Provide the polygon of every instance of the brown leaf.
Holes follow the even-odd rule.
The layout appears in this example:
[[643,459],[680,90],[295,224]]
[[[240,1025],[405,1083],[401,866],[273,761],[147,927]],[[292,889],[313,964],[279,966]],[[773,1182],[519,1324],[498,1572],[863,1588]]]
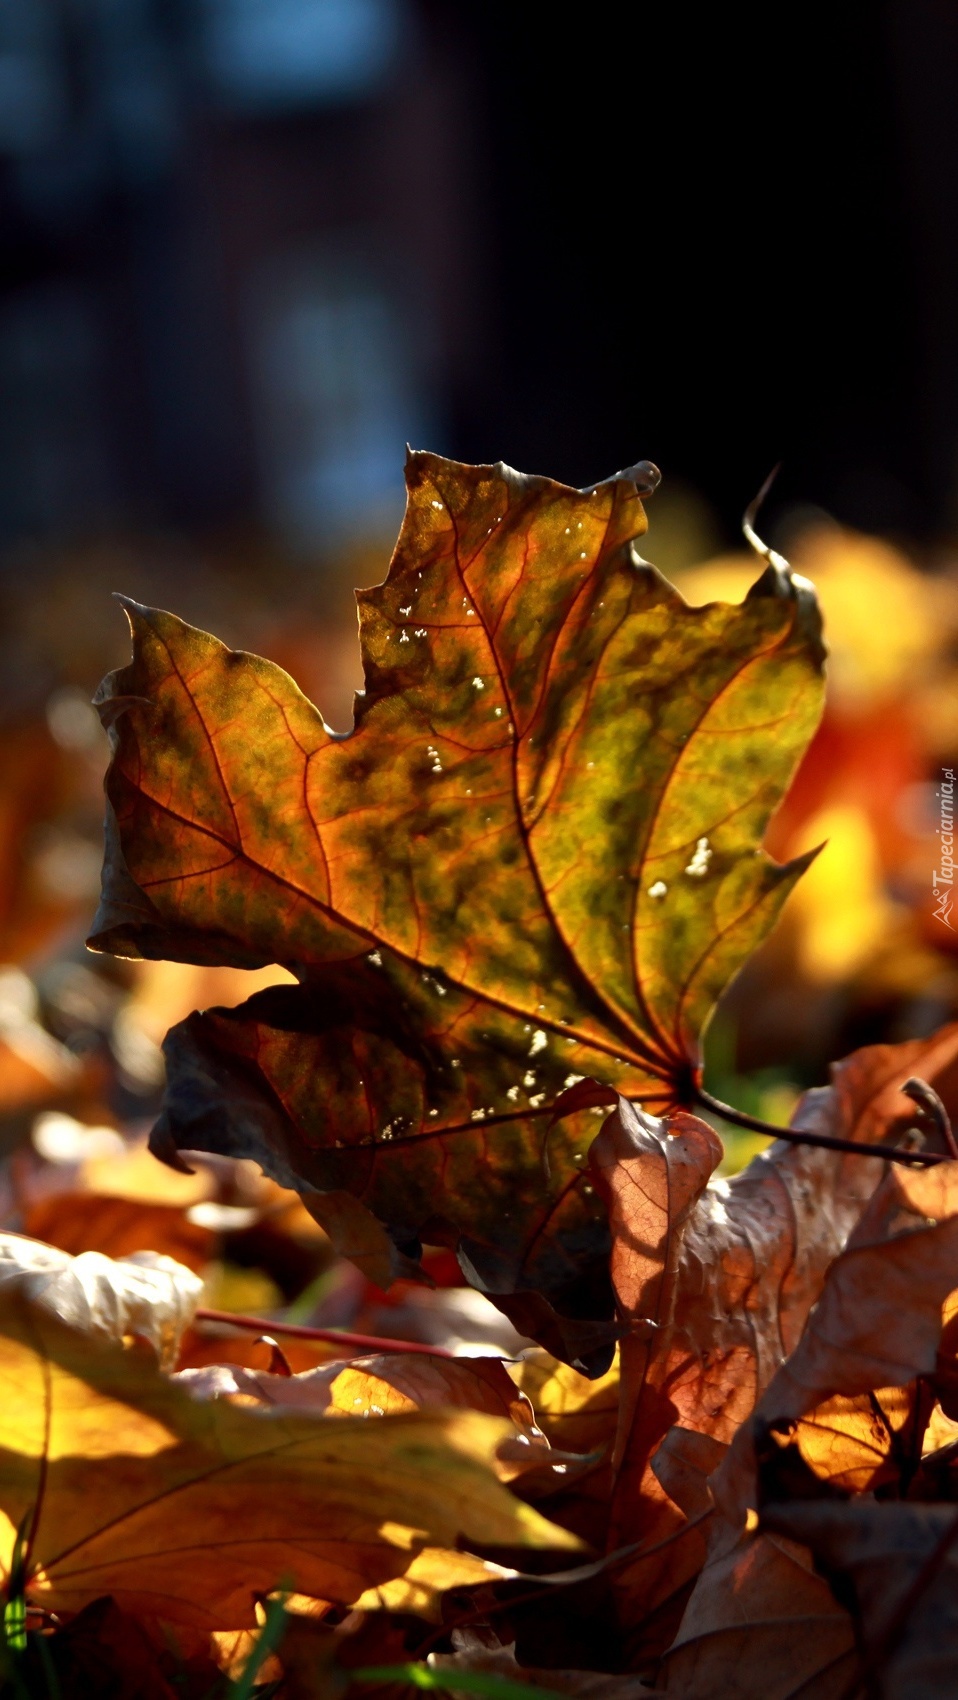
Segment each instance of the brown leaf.
[[[224,1365],[181,1371],[178,1376],[194,1397],[230,1399],[327,1416],[379,1417],[418,1410],[476,1410],[508,1420],[527,1450],[551,1456],[548,1440],[535,1423],[530,1403],[516,1389],[503,1364],[495,1358],[456,1359],[410,1353],[381,1355],[336,1362],[289,1376]],[[518,1462],[501,1470],[502,1479],[510,1479],[518,1473]]]
[[[666,1164],[652,1142],[628,1159],[628,1178],[606,1169],[606,1181],[639,1204],[647,1226],[636,1252],[630,1251],[630,1227],[625,1223],[613,1254],[614,1279],[622,1311],[631,1318],[651,1317],[658,1325],[646,1342],[623,1343],[624,1404],[635,1414],[623,1420],[624,1444],[608,1538],[614,1548],[637,1538],[654,1545],[673,1532],[678,1538],[664,1550],[668,1560],[645,1561],[640,1554],[619,1572],[615,1584],[624,1623],[644,1623],[634,1652],[660,1652],[676,1629],[684,1595],[706,1556],[702,1530],[681,1538],[682,1519],[653,1462],[659,1442],[674,1425],[728,1446],[799,1339],[829,1268],[858,1222],[883,1174],[882,1164],[849,1155],[776,1141],[741,1174],[705,1186],[707,1138],[700,1134],[702,1190],[690,1209],[682,1199],[666,1240],[662,1233]],[[958,1055],[958,1027],[954,1025],[927,1041],[862,1049],[834,1067],[831,1086],[807,1093],[793,1115],[793,1126],[871,1144],[896,1137],[914,1120],[914,1107],[898,1090],[911,1071],[946,1081]],[[614,1117],[602,1132],[611,1156],[616,1138]],[[670,1147],[669,1123],[657,1124],[659,1146]],[[884,1386],[894,1378],[880,1375],[865,1391]],[[837,1390],[829,1388],[812,1401],[813,1406]]]
[[487,1673],[505,1680],[543,1688],[553,1693],[573,1697],[577,1700],[656,1700],[657,1692],[630,1676],[606,1675],[592,1671],[537,1669],[517,1664],[514,1647],[483,1649],[478,1647],[446,1654],[434,1654],[430,1661],[431,1666],[449,1680],[451,1693],[455,1694],[454,1678],[457,1671]]
[[18,1674],[29,1696],[56,1694],[60,1700],[182,1700],[212,1700],[221,1692],[220,1665],[208,1637],[194,1636],[196,1644],[185,1649],[178,1646],[179,1636],[171,1627],[133,1617],[121,1611],[110,1598],[101,1598],[91,1603],[52,1635],[44,1634],[43,1654],[35,1640],[18,1663]]
[[443,1549],[446,1586],[475,1579],[476,1560],[455,1550],[460,1541],[512,1547],[573,1548],[579,1544],[509,1494],[494,1476],[493,1457],[512,1424],[478,1412],[414,1413],[373,1422],[331,1421],[287,1410],[262,1411],[191,1398],[183,1385],[161,1373],[151,1355],[78,1333],[8,1283],[0,1286],[0,1376],[5,1394],[0,1410],[2,1565],[9,1572],[16,1530],[27,1528],[26,1589],[29,1602],[51,1611],[74,1611],[107,1592],[126,1610],[218,1630],[254,1625],[254,1600],[282,1584],[302,1594],[347,1604],[404,1573],[425,1549]]
[[816,1575],[805,1548],[776,1534],[745,1535],[712,1555],[694,1591],[677,1636],[659,1668],[658,1681],[672,1700],[773,1700],[841,1700],[856,1663],[851,1619],[835,1600],[826,1582]]
[[759,1409],[770,1417],[800,1417],[832,1394],[857,1395],[879,1388],[905,1385],[915,1376],[934,1372],[942,1327],[942,1307],[953,1287],[958,1263],[958,1161],[923,1170],[892,1169],[877,1190],[847,1246],[828,1271],[822,1294],[798,1345],[763,1396]]
[[[709,1559],[697,1581],[673,1647],[666,1659],[667,1683],[688,1700],[716,1691],[743,1696],[840,1695],[850,1675],[851,1621],[832,1603],[846,1628],[804,1621],[824,1614],[813,1602],[819,1579],[799,1577],[808,1559],[802,1547],[784,1543],[791,1577],[782,1571],[781,1534],[802,1540],[800,1513],[847,1512],[851,1506],[790,1505],[784,1514],[767,1509],[762,1525],[770,1532],[755,1537],[742,1526],[760,1496],[755,1464],[755,1433],[760,1422],[779,1427],[812,1412],[837,1395],[849,1401],[876,1391],[901,1387],[934,1369],[941,1328],[942,1306],[953,1282],[958,1252],[958,1162],[926,1170],[891,1169],[874,1194],[848,1244],[828,1270],[820,1298],[798,1344],[761,1397],[754,1419],[742,1428],[710,1483],[719,1514],[713,1525]],[[863,1454],[849,1452],[847,1432],[841,1443],[853,1472]]]
[[804,1416],[790,1422],[777,1422],[770,1434],[769,1468],[761,1471],[760,1498],[764,1501],[791,1497],[790,1493],[776,1492],[776,1481],[781,1479],[782,1459],[775,1457],[775,1448],[794,1449],[817,1483],[844,1494],[872,1492],[894,1486],[904,1495],[921,1462],[922,1444],[933,1401],[925,1380],[903,1386],[883,1388],[849,1397],[840,1394],[825,1400]]
[[612,1445],[616,1430],[619,1399],[619,1364],[617,1355],[611,1368],[600,1379],[587,1378],[540,1348],[529,1348],[506,1367],[515,1384],[531,1403],[537,1424],[544,1432],[552,1445],[569,1452],[587,1453]]
[[862,1651],[873,1679],[873,1691],[884,1700],[938,1700],[954,1688],[958,1659],[958,1516],[954,1506],[912,1505],[855,1501],[847,1504],[799,1504],[769,1508],[762,1524],[809,1547],[818,1566],[853,1601],[861,1625]]
[[741,605],[691,609],[631,547],[646,525],[640,498],[658,479],[645,463],[583,492],[493,466],[472,468],[417,453],[408,460],[409,507],[386,583],[359,596],[366,686],[350,736],[335,737],[281,668],[226,648],[168,614],[132,606],[134,662],[103,684],[99,700],[113,740],[107,862],[93,945],[127,955],[289,968],[302,984],[262,992],[239,1009],[193,1016],[167,1038],[168,1090],[156,1150],[203,1149],[253,1157],[282,1182],[357,1202],[347,1233],[370,1265],[418,1255],[420,1241],[456,1248],[467,1279],[495,1296],[520,1330],[591,1372],[606,1368],[612,1353],[606,1222],[578,1169],[596,1127],[587,1109],[550,1124],[552,1105],[575,1076],[592,1076],[656,1108],[688,1100],[700,1062],[699,1035],[718,994],[768,930],[808,858],[780,868],[761,851],[761,837],[821,711],[821,650],[813,593],[770,565]]
[[114,1259],[149,1250],[170,1258],[193,1271],[201,1272],[215,1254],[220,1239],[212,1231],[190,1220],[183,1208],[86,1193],[65,1192],[41,1199],[24,1214],[24,1230],[28,1235],[75,1255],[92,1250]]

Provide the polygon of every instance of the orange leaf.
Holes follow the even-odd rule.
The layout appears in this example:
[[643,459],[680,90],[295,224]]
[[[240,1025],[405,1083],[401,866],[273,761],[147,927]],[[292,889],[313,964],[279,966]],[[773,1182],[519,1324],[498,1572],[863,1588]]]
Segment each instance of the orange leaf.
[[284,1184],[297,1184],[338,1243],[383,1281],[426,1241],[455,1247],[467,1278],[493,1295],[521,1331],[591,1372],[607,1368],[612,1350],[605,1219],[577,1170],[596,1127],[587,1109],[550,1124],[552,1105],[572,1079],[588,1075],[656,1108],[688,1100],[700,1061],[699,1035],[718,994],[768,930],[808,858],[780,867],[761,851],[761,836],[820,715],[822,649],[813,592],[771,564],[741,605],[692,609],[633,549],[657,473],[645,463],[585,492],[495,466],[472,468],[417,453],[408,462],[409,509],[386,583],[359,596],[366,685],[350,736],[335,736],[281,668],[226,648],[167,614],[131,606],[135,659],[100,689],[114,745],[104,894],[91,942],[121,954],[251,967],[278,961],[302,982],[262,992],[239,1009],[193,1016],[167,1039],[169,1087],[156,1150],[203,1149],[253,1157]]
[[75,1255],[89,1250],[117,1259],[139,1251],[152,1250],[196,1271],[201,1271],[215,1255],[219,1237],[208,1229],[190,1221],[186,1211],[176,1206],[86,1193],[64,1192],[40,1199],[27,1210],[23,1228],[31,1236]]

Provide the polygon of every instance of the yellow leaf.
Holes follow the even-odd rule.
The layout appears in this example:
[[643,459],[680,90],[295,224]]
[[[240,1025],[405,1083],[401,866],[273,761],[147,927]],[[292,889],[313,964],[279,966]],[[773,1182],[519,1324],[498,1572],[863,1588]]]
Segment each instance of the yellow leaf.
[[73,1611],[108,1593],[123,1609],[219,1631],[255,1625],[254,1599],[280,1586],[345,1605],[404,1574],[423,1548],[445,1549],[448,1587],[474,1577],[475,1562],[454,1550],[461,1543],[571,1549],[581,1544],[512,1496],[495,1478],[495,1450],[512,1431],[511,1423],[475,1412],[400,1415],[375,1422],[327,1421],[312,1414],[242,1409],[227,1401],[195,1401],[183,1385],[161,1373],[151,1355],[79,1334],[8,1285],[0,1288],[0,1505],[5,1518],[0,1561],[9,1573],[14,1531],[27,1518],[27,1598],[50,1611]]

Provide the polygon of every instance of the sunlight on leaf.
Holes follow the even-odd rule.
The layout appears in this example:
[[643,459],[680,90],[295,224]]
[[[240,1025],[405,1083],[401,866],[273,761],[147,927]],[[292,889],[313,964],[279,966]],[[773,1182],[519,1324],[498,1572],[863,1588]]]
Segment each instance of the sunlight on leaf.
[[[448,1587],[457,1585],[460,1539],[494,1545],[572,1548],[579,1543],[511,1496],[495,1477],[492,1458],[513,1425],[481,1413],[408,1414],[366,1423],[286,1411],[251,1411],[224,1401],[196,1401],[143,1350],[127,1350],[67,1327],[17,1292],[0,1288],[0,1378],[4,1392],[0,1421],[0,1505],[8,1532],[3,1567],[10,1570],[15,1527],[28,1514],[26,1574],[27,1599],[50,1610],[74,1610],[107,1593],[123,1608],[218,1630],[255,1624],[254,1596],[270,1593],[284,1573],[298,1592],[351,1605],[368,1588],[401,1576],[425,1545],[445,1549]],[[464,1580],[474,1580],[476,1561],[465,1554]]]
[[132,606],[134,662],[103,683],[99,701],[113,741],[105,886],[92,944],[119,954],[251,967],[277,961],[302,982],[265,991],[238,1009],[192,1016],[168,1038],[169,1087],[156,1150],[201,1149],[254,1157],[280,1181],[357,1202],[339,1243],[396,1270],[422,1239],[456,1247],[466,1278],[493,1294],[523,1333],[595,1373],[608,1366],[613,1334],[574,1321],[609,1318],[605,1217],[576,1169],[596,1129],[588,1110],[566,1116],[550,1131],[550,1108],[571,1078],[590,1075],[653,1107],[686,1101],[700,1060],[698,1038],[719,993],[768,931],[808,858],[780,867],[761,850],[761,837],[818,720],[822,645],[813,592],[770,565],[740,605],[692,609],[632,548],[646,526],[640,497],[658,482],[646,463],[584,492],[497,466],[472,468],[417,453],[408,462],[409,507],[386,583],[359,596],[366,687],[349,737],[335,737],[285,673],[158,612]]

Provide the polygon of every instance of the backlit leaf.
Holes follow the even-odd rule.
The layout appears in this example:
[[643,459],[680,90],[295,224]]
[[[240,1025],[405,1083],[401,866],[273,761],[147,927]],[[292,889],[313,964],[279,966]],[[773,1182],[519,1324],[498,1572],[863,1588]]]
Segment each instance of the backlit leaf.
[[282,669],[224,646],[167,614],[132,606],[134,661],[101,687],[101,709],[113,737],[105,888],[92,943],[120,954],[250,967],[280,962],[302,982],[265,991],[238,1009],[192,1016],[167,1039],[169,1087],[156,1149],[216,1150],[254,1158],[284,1184],[299,1184],[322,1222],[382,1277],[423,1240],[455,1247],[468,1280],[492,1293],[522,1331],[595,1372],[610,1361],[606,1218],[576,1168],[596,1130],[588,1109],[551,1121],[552,1105],[571,1080],[589,1075],[656,1109],[687,1101],[700,1060],[699,1037],[717,996],[766,933],[807,858],[780,868],[760,849],[763,831],[817,722],[821,701],[819,620],[811,587],[770,565],[741,605],[692,609],[632,548],[646,526],[640,499],[658,480],[646,463],[584,492],[494,466],[471,468],[417,453],[409,459],[407,516],[385,584],[359,596],[365,683],[350,736],[336,737]]
[[[883,1176],[883,1164],[850,1155],[777,1141],[732,1179],[707,1180],[718,1151],[710,1130],[690,1116],[658,1121],[625,1104],[605,1125],[591,1155],[597,1183],[610,1198],[614,1237],[612,1267],[621,1316],[633,1327],[622,1343],[623,1391],[618,1474],[611,1508],[610,1545],[641,1539],[645,1545],[676,1537],[651,1560],[639,1553],[617,1571],[614,1586],[622,1616],[646,1651],[660,1652],[676,1628],[683,1594],[703,1563],[705,1528],[683,1532],[686,1510],[671,1459],[661,1456],[665,1436],[702,1436],[713,1444],[713,1470],[800,1338],[832,1264],[857,1226]],[[832,1085],[806,1093],[791,1119],[797,1128],[872,1144],[893,1138],[914,1121],[914,1107],[899,1089],[910,1072],[926,1073],[948,1092],[958,1045],[958,1028],[951,1026],[929,1040],[865,1048],[834,1066]],[[838,1388],[823,1384],[805,1410],[829,1398]],[[865,1393],[893,1379],[879,1373]],[[789,1408],[768,1416],[801,1414]]]
[[902,1386],[878,1389],[853,1396],[834,1395],[794,1422],[776,1424],[770,1435],[770,1447],[782,1447],[782,1453],[771,1452],[771,1470],[762,1472],[761,1493],[763,1498],[790,1497],[775,1492],[775,1477],[780,1474],[782,1456],[793,1448],[816,1480],[831,1489],[845,1494],[871,1492],[894,1485],[904,1492],[921,1461],[923,1439],[932,1407],[932,1396],[922,1380]]
[[588,1379],[539,1348],[530,1348],[521,1358],[506,1366],[515,1384],[530,1399],[537,1423],[554,1446],[564,1450],[583,1453],[610,1447],[615,1435],[619,1400],[619,1366],[617,1360],[601,1379]]
[[148,1250],[118,1260],[93,1251],[75,1257],[57,1248],[14,1234],[0,1234],[0,1297],[18,1295],[92,1337],[120,1342],[127,1335],[136,1335],[149,1341],[165,1368],[174,1363],[182,1336],[192,1319],[202,1293],[202,1282],[191,1270],[168,1257]]
[[511,1423],[476,1412],[407,1414],[370,1422],[324,1419],[313,1414],[243,1409],[226,1400],[196,1401],[149,1356],[71,1329],[8,1285],[0,1288],[0,1564],[9,1572],[16,1528],[27,1517],[26,1589],[29,1602],[51,1611],[73,1611],[108,1593],[123,1609],[216,1630],[254,1626],[254,1600],[281,1584],[316,1598],[351,1604],[368,1590],[402,1576],[422,1549],[432,1548],[431,1588],[438,1585],[436,1548],[444,1552],[446,1585],[475,1581],[476,1559],[454,1551],[460,1539],[489,1545],[570,1548],[578,1543],[514,1498],[495,1478],[495,1449],[513,1432]]

